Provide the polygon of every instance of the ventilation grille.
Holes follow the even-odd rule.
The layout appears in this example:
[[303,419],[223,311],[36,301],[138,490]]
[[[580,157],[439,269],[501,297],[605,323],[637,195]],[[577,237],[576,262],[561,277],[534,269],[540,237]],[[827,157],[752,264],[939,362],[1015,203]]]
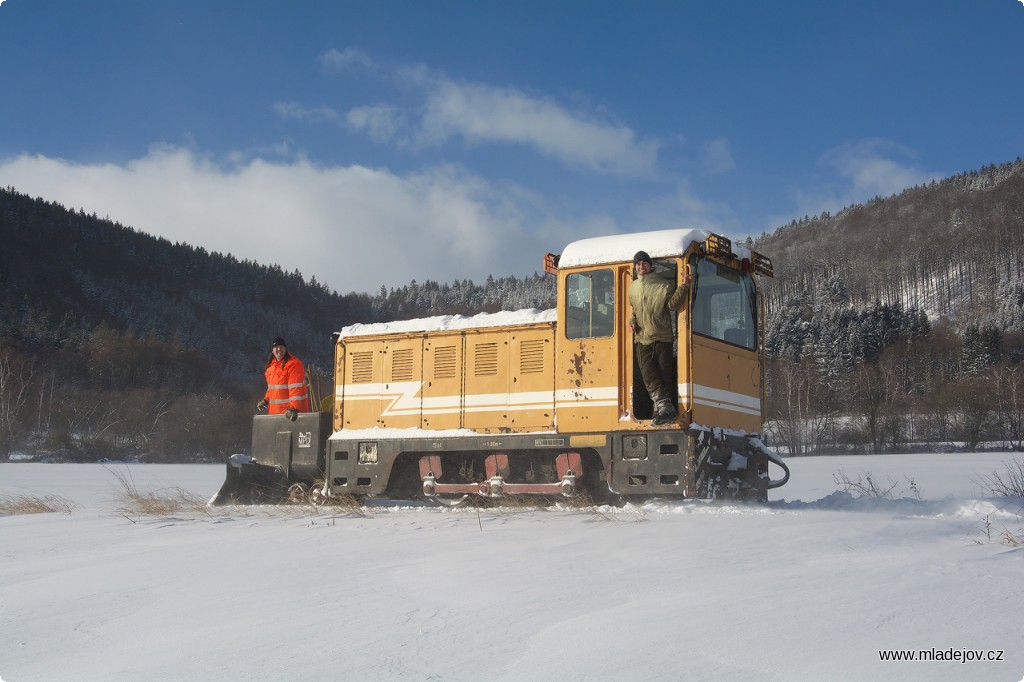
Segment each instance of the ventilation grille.
[[352,354],[352,383],[370,383],[373,378],[373,351],[365,351],[363,352],[357,352]]
[[434,379],[449,379],[456,378],[457,374],[457,354],[455,346],[444,346],[436,348],[434,359]]
[[392,356],[391,381],[409,381],[413,379],[413,349],[400,349],[394,351]]
[[520,356],[520,373],[524,374],[529,373],[539,373],[544,371],[545,359],[545,343],[543,339],[537,340],[526,340],[521,343]]
[[475,366],[474,370],[475,376],[493,376],[498,374],[498,347],[497,343],[486,343],[475,346]]

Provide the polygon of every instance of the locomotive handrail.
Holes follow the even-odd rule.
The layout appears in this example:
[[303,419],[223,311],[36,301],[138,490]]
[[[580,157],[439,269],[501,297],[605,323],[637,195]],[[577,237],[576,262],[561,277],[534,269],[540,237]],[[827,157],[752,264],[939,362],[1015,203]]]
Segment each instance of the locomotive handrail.
[[767,394],[766,390],[767,380],[767,361],[765,337],[766,337],[766,317],[763,293],[755,277],[754,282],[758,297],[758,305],[760,317],[760,324],[757,335],[759,340],[759,359],[761,379],[760,384],[761,420],[763,425],[767,417]]
[[686,342],[687,372],[687,389],[685,399],[685,411],[690,412],[692,408],[694,389],[693,360],[693,303],[695,284],[692,266],[684,256],[682,273],[690,280],[690,289],[687,295],[686,315],[687,321]]

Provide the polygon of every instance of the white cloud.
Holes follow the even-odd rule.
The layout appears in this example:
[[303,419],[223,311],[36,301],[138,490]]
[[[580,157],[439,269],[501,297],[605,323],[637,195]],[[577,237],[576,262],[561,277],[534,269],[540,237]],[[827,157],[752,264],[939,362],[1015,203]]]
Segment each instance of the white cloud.
[[[443,74],[421,65],[398,67],[393,73],[396,82],[404,86],[418,101],[405,108],[383,103],[352,108],[345,117],[348,129],[366,133],[376,142],[391,141],[400,146],[434,147],[458,137],[470,144],[526,145],[540,154],[571,167],[601,174],[641,177],[656,176],[659,144],[656,140],[642,140],[629,127],[597,117],[596,113],[573,112],[551,99],[532,95],[511,87],[497,87],[487,84],[455,81]],[[333,65],[335,71],[353,64],[369,66],[373,62],[361,52],[349,49],[344,51],[331,50],[320,61]],[[280,104],[275,107],[281,117],[334,120],[320,109],[305,109],[295,104]],[[405,128],[412,132],[399,135]]]
[[819,159],[819,165],[826,171],[826,176],[817,178],[815,187],[802,188],[795,193],[799,215],[784,219],[780,217],[774,225],[782,224],[790,219],[811,215],[818,215],[825,211],[834,213],[845,207],[866,202],[877,196],[884,197],[899,193],[905,189],[938,178],[941,174],[924,170],[912,163],[913,152],[902,145],[882,139],[871,138],[837,146],[826,151]]
[[879,139],[867,139],[853,143],[845,144],[827,151],[822,157],[822,163],[852,183],[845,193],[852,201],[861,201],[878,196],[889,196],[914,185],[928,181],[936,175],[895,160],[891,156],[911,156],[911,151],[899,144]]
[[523,276],[541,269],[542,255],[586,234],[547,215],[542,200],[520,188],[494,185],[454,167],[440,166],[404,176],[360,166],[322,167],[303,159],[274,163],[259,159],[227,166],[199,157],[187,149],[162,146],[125,165],[85,165],[39,156],[24,155],[0,163],[0,183],[17,191],[116,220],[140,231],[265,264],[272,264],[316,278],[338,291],[376,292],[382,286],[400,286],[414,279],[448,282],[458,279],[484,280],[488,274]]
[[350,110],[345,118],[349,130],[364,131],[375,142],[386,142],[395,138],[398,132],[407,125],[405,112],[396,107],[384,104],[357,107]]
[[360,50],[353,48],[348,48],[344,50],[331,49],[322,54],[319,59],[321,65],[325,70],[334,72],[351,71],[362,69],[367,69],[373,67],[373,61],[367,54]]
[[727,173],[735,169],[735,162],[733,158],[730,145],[727,139],[723,138],[717,138],[704,144],[705,154],[705,164],[709,172],[713,174],[718,174]]
[[291,119],[314,122],[331,121],[337,121],[339,117],[336,111],[328,107],[317,107],[309,108],[293,102],[275,102],[271,108],[279,117],[286,120]]
[[638,211],[638,222],[647,230],[686,228],[695,228],[708,230],[737,239],[737,218],[729,206],[705,200],[695,194],[689,180],[683,179],[678,182],[672,193],[650,199],[643,203]]
[[558,160],[566,165],[604,174],[636,176],[653,176],[656,172],[658,145],[655,141],[642,141],[626,126],[593,119],[569,111],[551,100],[532,96],[513,88],[502,88],[481,84],[456,82],[442,76],[427,79],[426,88],[427,96],[419,139],[422,144],[438,144],[456,135],[472,143],[526,144],[545,156]]

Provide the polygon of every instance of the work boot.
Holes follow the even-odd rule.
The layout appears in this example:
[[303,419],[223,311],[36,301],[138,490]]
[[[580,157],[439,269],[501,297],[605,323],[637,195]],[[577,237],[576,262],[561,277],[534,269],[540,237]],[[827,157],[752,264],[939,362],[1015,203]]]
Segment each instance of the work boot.
[[677,418],[678,414],[672,402],[666,398],[661,398],[655,402],[655,414],[652,423],[655,425],[660,425],[671,422]]

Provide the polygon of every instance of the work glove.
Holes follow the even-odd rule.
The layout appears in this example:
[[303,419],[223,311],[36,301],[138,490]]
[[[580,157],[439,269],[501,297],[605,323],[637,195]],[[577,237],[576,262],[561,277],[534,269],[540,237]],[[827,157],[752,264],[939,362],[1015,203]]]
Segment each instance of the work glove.
[[288,408],[284,414],[286,418],[292,421],[296,421],[298,412],[295,408]]
[[268,404],[266,399],[261,399],[256,406],[257,411],[262,412],[266,411]]

